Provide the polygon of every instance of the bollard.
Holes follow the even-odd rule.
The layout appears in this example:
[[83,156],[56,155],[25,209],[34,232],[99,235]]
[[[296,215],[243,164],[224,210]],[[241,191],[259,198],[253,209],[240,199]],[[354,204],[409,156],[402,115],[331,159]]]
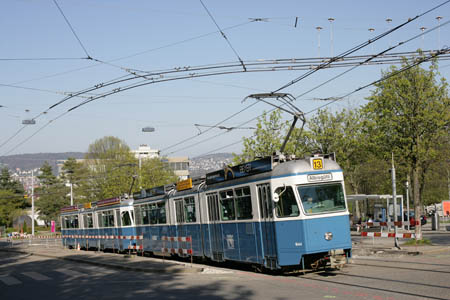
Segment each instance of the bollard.
[[436,213],[435,212],[432,216],[432,230],[434,231],[439,230],[439,215]]

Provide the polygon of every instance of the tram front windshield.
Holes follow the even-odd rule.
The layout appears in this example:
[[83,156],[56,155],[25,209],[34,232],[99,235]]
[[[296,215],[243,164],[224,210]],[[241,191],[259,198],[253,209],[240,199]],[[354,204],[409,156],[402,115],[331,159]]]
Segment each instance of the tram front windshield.
[[341,183],[335,183],[331,184],[298,186],[297,188],[300,196],[304,211],[307,214],[324,213],[329,212],[340,211],[345,210],[345,199],[343,189]]

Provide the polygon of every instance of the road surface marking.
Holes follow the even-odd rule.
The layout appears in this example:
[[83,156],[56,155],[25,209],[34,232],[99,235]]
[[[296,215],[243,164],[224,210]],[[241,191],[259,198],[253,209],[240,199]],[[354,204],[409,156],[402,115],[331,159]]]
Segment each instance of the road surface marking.
[[44,275],[40,274],[36,272],[23,272],[22,274],[35,280],[40,281],[46,280],[50,280],[50,278]]
[[14,285],[21,284],[21,281],[20,281],[15,278],[11,276],[5,275],[0,275],[0,281],[1,281],[5,284],[11,286],[9,285]]
[[55,271],[62,273],[69,276],[74,277],[83,276],[84,274],[79,272],[68,269],[56,269]]

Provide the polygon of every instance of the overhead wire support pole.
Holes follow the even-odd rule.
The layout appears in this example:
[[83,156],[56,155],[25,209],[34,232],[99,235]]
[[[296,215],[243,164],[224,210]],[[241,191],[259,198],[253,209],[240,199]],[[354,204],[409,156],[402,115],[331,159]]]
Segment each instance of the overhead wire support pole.
[[395,222],[398,222],[397,207],[397,202],[396,183],[396,177],[394,161],[394,155],[392,151],[392,165],[391,169],[392,187],[393,207],[394,221],[394,233],[395,237],[394,238],[394,246],[398,249],[400,249],[398,242],[397,233],[397,227],[395,224]]
[[[205,5],[202,0],[199,0],[202,5],[214,23],[218,29],[224,39],[225,39],[229,46],[235,54],[240,62],[245,72],[247,69],[243,61],[240,57],[237,52],[234,48],[231,43],[228,39],[225,34],[222,30],[218,24],[215,20],[211,13],[210,13],[208,9]],[[256,19],[253,21],[260,21],[260,19]]]

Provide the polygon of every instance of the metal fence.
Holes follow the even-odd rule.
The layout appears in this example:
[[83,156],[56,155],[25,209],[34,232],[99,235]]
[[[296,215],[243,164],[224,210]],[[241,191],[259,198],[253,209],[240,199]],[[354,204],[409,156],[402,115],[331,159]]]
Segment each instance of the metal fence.
[[7,240],[9,244],[10,247],[21,247],[25,248],[32,247],[59,248],[63,247],[62,243],[61,236],[39,236],[31,237],[33,236],[29,236],[25,238],[8,238]]

